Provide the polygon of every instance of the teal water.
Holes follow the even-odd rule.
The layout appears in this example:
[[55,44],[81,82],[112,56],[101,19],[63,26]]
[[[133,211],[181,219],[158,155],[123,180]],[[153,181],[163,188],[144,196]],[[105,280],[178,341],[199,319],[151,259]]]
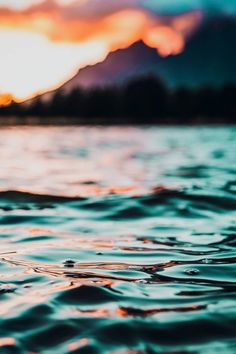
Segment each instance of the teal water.
[[236,127],[220,128],[141,128],[17,127],[0,129],[0,242],[0,353],[110,353],[114,354],[175,353],[236,353],[236,178]]

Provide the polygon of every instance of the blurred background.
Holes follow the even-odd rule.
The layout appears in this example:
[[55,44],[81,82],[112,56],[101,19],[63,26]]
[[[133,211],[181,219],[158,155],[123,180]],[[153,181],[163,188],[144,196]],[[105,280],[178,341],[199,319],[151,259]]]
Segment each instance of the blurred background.
[[236,94],[236,50],[234,44],[236,32],[236,2],[229,0],[123,0],[119,1],[89,0],[0,0],[0,115],[22,117],[21,122],[27,121],[26,117],[40,117],[41,122],[55,121],[60,122],[59,116],[65,122],[117,124],[130,123],[234,123],[236,112],[235,100]]

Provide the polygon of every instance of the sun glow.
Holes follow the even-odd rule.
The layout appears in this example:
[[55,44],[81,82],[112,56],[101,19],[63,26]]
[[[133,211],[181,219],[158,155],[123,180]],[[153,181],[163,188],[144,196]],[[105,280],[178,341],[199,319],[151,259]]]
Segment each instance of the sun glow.
[[[31,33],[26,31],[6,30],[0,30],[1,55],[0,62],[0,88],[2,94],[10,93],[19,101],[32,97],[32,96],[57,87],[70,77],[74,75],[79,67],[94,62],[94,58],[96,58],[95,62],[104,58],[107,52],[107,49],[102,42],[92,42],[83,44],[61,43],[51,41],[44,36],[39,34]],[[7,95],[1,95],[3,104],[3,98]],[[5,69],[10,67],[10,70]],[[4,101],[9,102],[9,100]]]

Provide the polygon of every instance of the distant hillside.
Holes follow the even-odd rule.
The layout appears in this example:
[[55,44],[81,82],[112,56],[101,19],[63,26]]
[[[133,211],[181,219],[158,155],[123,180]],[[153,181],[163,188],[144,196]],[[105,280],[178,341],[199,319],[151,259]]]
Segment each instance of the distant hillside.
[[216,19],[204,24],[196,34],[189,40],[184,51],[179,55],[163,58],[159,56],[156,50],[148,47],[142,42],[138,42],[125,49],[123,49],[110,53],[106,59],[101,63],[81,69],[76,76],[62,86],[65,91],[69,91],[78,86],[86,87],[99,86],[120,83],[129,79],[134,76],[138,76],[151,73],[157,75],[171,86],[218,86],[236,82],[236,46],[234,45],[236,36],[236,20],[228,19]]
[[67,91],[79,86],[87,87],[108,85],[111,84],[118,84],[135,76],[150,73],[156,72],[157,68],[159,73],[161,70],[162,59],[158,55],[156,50],[146,46],[143,42],[140,41],[127,48],[118,50],[109,54],[106,59],[102,62],[92,66],[88,66],[80,70],[76,76],[62,86]]

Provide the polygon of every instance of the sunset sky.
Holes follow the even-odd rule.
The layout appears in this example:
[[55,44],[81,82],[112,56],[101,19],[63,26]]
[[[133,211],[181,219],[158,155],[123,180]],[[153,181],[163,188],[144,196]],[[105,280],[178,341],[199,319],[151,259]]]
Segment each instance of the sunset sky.
[[0,46],[1,50],[0,61],[0,103],[9,95],[20,101],[51,89],[55,88],[74,75],[79,68],[102,61],[110,51],[126,47],[138,40],[142,40],[148,45],[157,49],[162,56],[179,54],[184,49],[185,41],[198,27],[204,18],[214,15],[236,13],[236,2],[228,0],[110,0],[0,0]]

